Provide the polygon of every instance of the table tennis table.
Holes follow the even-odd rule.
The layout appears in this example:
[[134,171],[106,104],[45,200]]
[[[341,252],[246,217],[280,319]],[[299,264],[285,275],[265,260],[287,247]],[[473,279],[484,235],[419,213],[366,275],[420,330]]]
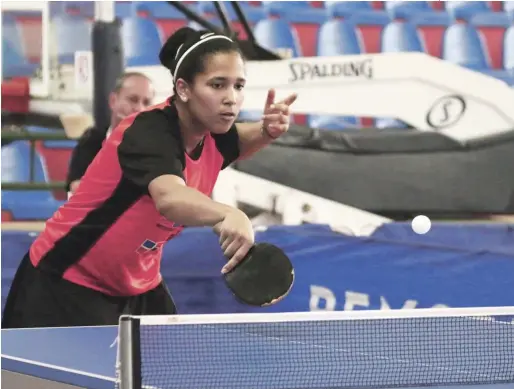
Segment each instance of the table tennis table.
[[[45,389],[73,389],[77,388],[100,389],[113,389],[115,385],[118,326],[104,326],[102,327],[52,328],[44,329],[18,329],[2,330],[2,385],[4,389],[28,389],[32,388]],[[512,384],[499,384],[497,385],[474,385],[472,389],[512,389]],[[453,386],[447,388],[439,386],[438,389],[470,389],[470,386]]]

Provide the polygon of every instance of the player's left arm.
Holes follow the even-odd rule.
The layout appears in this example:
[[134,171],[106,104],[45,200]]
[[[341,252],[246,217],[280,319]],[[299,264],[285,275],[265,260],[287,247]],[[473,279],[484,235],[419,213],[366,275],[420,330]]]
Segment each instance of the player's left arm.
[[249,157],[268,145],[276,139],[288,131],[290,122],[290,107],[298,97],[295,93],[278,102],[275,102],[275,89],[269,89],[262,120],[258,122],[248,123],[236,123],[236,127],[239,140],[239,159],[244,159]]

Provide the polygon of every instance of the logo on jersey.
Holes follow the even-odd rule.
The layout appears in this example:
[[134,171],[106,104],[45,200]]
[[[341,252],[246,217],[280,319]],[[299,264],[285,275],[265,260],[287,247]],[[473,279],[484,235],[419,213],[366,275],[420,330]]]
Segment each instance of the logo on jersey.
[[152,241],[148,239],[146,239],[138,248],[136,251],[138,254],[143,254],[153,250],[156,249],[157,245],[157,243]]

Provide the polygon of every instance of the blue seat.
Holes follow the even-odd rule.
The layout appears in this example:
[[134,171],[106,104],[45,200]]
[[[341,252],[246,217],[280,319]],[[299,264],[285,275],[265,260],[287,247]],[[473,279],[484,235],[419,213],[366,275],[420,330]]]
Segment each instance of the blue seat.
[[120,19],[124,19],[133,17],[137,16],[137,2],[129,1],[116,1],[114,2],[115,6],[115,16]]
[[63,15],[61,15],[53,18],[52,23],[53,24],[56,37],[55,41],[57,48],[58,60],[60,64],[70,64],[74,63],[75,51],[90,51],[92,38],[91,37],[92,25],[89,21],[82,17]]
[[[263,8],[259,7],[254,7],[250,5],[248,1],[239,1],[238,3],[240,7],[247,20],[251,23],[255,23],[260,20],[265,18],[265,12]],[[197,2],[197,11],[200,13],[211,14],[218,15],[214,2],[208,1],[203,2]],[[222,2],[225,6],[226,12],[227,10],[227,15],[230,21],[237,21],[238,19],[237,15],[232,5],[228,2]]]
[[[205,30],[205,27],[194,21],[190,21],[187,25],[189,27],[195,30]],[[216,26],[216,27],[223,28],[223,26],[222,22],[218,19],[214,19],[212,20],[207,20],[212,24]]]
[[502,60],[503,70],[493,70],[484,72],[489,75],[505,82],[509,85],[514,86],[514,26],[510,26],[505,32],[502,48],[503,50],[503,62]]
[[470,22],[473,26],[482,27],[502,27],[506,28],[511,24],[511,20],[506,12],[488,12],[484,13],[479,13],[471,17],[470,18]]
[[405,129],[409,127],[407,124],[395,118],[384,117],[382,118],[376,118],[375,121],[375,127],[379,129]]
[[457,20],[463,20],[468,21],[476,15],[482,13],[493,12],[489,5],[487,1],[447,1],[446,4],[446,10],[450,15],[453,18]]
[[[18,191],[2,190],[2,209],[7,210],[11,212],[15,220],[46,220],[65,202],[56,200],[52,195],[51,191],[38,191],[34,190],[22,191]],[[1,151],[2,171],[2,182],[12,183],[17,182],[28,182],[30,178],[30,146],[28,142],[22,141],[16,141],[2,147]],[[36,152],[34,163],[34,182],[48,182],[47,177],[41,157]]]
[[351,22],[340,20],[330,20],[321,26],[318,33],[317,52],[318,56],[356,55],[361,54],[361,43],[355,31],[355,25]]
[[[148,12],[149,16],[155,19],[164,19],[183,20],[187,20],[186,16],[175,8],[166,2],[162,1],[138,1],[134,2],[137,9],[137,11],[141,11]],[[197,5],[186,4],[182,4],[194,11],[196,6]]]
[[254,28],[254,35],[256,40],[260,45],[269,50],[274,51],[278,49],[291,49],[293,57],[301,57],[301,51],[299,42],[295,32],[288,23],[280,19],[264,19],[259,21]]
[[423,14],[436,12],[427,1],[407,1],[395,0],[384,2],[385,10],[389,13],[392,18],[397,18],[408,19],[414,14]]
[[158,65],[160,62],[158,57],[162,44],[162,34],[153,20],[137,17],[132,18],[124,19],[122,24],[121,33],[124,51],[126,66],[141,66]]
[[381,38],[381,44],[382,52],[423,52],[425,51],[423,42],[415,26],[408,22],[391,22],[383,30]]
[[[361,48],[362,46],[356,33],[355,25],[351,22],[344,20],[331,20],[324,23],[320,28],[318,33],[317,52],[318,56],[358,55],[362,52]],[[317,128],[334,129],[344,129],[356,127],[358,121],[357,117],[330,115],[309,115],[308,120],[309,126]]]
[[325,6],[326,10],[330,12],[331,16],[342,17],[346,18],[351,17],[354,13],[363,12],[375,12],[371,5],[370,1],[326,1]]
[[329,130],[354,130],[359,129],[360,126],[357,118],[349,116],[340,116],[318,115],[310,115],[308,121],[309,127],[313,128]]
[[21,30],[16,20],[11,13],[3,12],[2,19],[2,40],[9,42],[11,48],[17,52],[21,56],[25,57],[25,49],[23,45],[23,39]]
[[506,31],[504,36],[503,53],[504,53],[503,58],[503,65],[504,69],[514,70],[514,26],[510,26]]
[[308,1],[263,1],[262,6],[266,17],[270,17],[277,16],[291,23],[308,23],[321,24],[327,20],[327,15],[325,10],[323,9],[312,7]]
[[[386,53],[403,52],[425,52],[424,45],[415,26],[410,22],[390,22],[382,32],[381,41],[381,51]],[[374,125],[378,128],[407,128],[406,124],[393,118],[377,118]]]
[[14,77],[31,77],[34,73],[37,67],[37,65],[29,63],[12,45],[10,41],[3,36],[2,39],[2,73],[4,78],[6,79]]
[[514,21],[514,1],[510,0],[511,1],[503,1],[503,9],[504,11],[510,19]]
[[474,70],[485,70],[489,69],[489,65],[483,49],[481,40],[478,32],[472,25],[458,23],[449,26],[444,35],[443,40],[443,51],[442,58],[452,63]]
[[384,25],[390,22],[390,17],[388,13],[384,11],[376,10],[372,8],[370,2],[364,1],[335,1],[326,3],[326,14],[328,19],[341,18],[351,21],[356,24],[373,25]]
[[251,122],[260,121],[263,114],[263,111],[257,111],[241,110],[238,116],[238,121],[247,122]]
[[[56,141],[49,140],[43,141],[44,147],[56,149],[68,149],[73,148],[77,145],[77,140],[70,139],[68,140],[54,140]],[[36,126],[25,126],[26,130],[30,133],[35,133],[33,134],[41,133],[54,134],[63,132],[63,130],[59,130]]]
[[400,19],[409,21],[415,25],[424,26],[448,26],[452,20],[448,13],[434,10],[427,1],[422,1],[418,2],[414,1],[388,1],[384,4],[386,5],[386,12],[390,15],[391,19]]

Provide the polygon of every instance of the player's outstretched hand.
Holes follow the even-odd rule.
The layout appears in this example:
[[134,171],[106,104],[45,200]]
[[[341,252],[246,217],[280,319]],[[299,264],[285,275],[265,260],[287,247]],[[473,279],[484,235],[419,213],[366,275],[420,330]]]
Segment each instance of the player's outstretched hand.
[[275,97],[276,93],[274,89],[269,89],[265,104],[263,116],[262,115],[263,123],[263,127],[266,131],[268,135],[275,139],[276,139],[288,131],[290,123],[290,118],[291,112],[290,107],[296,100],[298,96],[297,94],[292,94],[281,101],[275,102]]
[[214,227],[214,231],[219,235],[219,240],[221,248],[228,261],[222,269],[222,273],[227,273],[233,269],[246,255],[252,246],[254,245],[255,239],[254,231],[251,222],[244,212],[234,208],[234,211],[227,214],[223,221],[219,223]]

